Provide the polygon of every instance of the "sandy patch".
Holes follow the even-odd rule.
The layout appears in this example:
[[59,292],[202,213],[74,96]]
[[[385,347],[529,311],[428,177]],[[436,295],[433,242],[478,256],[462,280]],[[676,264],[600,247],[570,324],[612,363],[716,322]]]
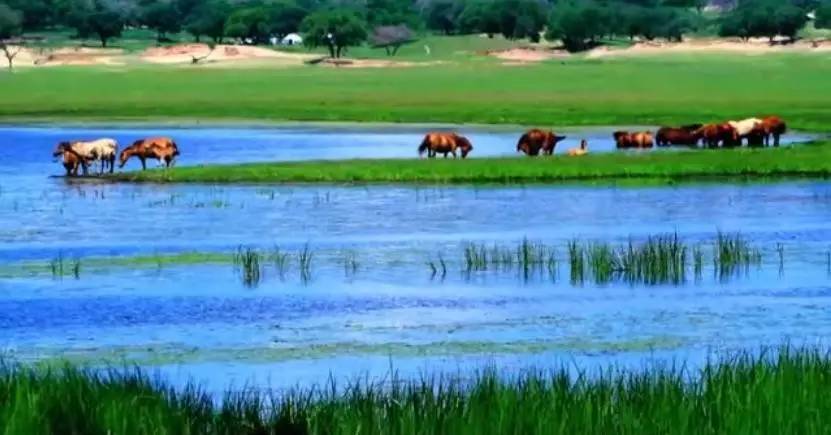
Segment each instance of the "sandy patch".
[[568,53],[564,51],[554,50],[547,48],[532,48],[516,48],[505,50],[489,51],[484,54],[500,59],[504,61],[503,65],[517,65],[540,62],[552,59],[568,57]]
[[676,43],[651,41],[637,43],[630,47],[620,48],[598,47],[589,51],[585,57],[592,58],[597,58],[621,56],[653,55],[671,53],[731,53],[751,55],[756,55],[772,53],[821,52],[831,51],[831,41],[825,40],[801,40],[791,44],[784,44],[780,42],[771,45],[768,39],[752,39],[746,42],[734,39],[699,39]]
[[169,46],[148,48],[140,56],[141,60],[149,63],[160,64],[191,64],[194,57],[200,58],[208,56],[199,63],[210,64],[221,64],[256,61],[276,61],[285,63],[301,65],[303,61],[315,56],[301,54],[281,52],[266,48],[250,46],[218,45],[212,52],[207,44],[179,44]]
[[55,50],[23,48],[15,58],[14,63],[15,67],[54,66],[91,66],[95,65],[112,66],[124,64],[124,51],[120,49],[108,49],[80,47],[56,49]]

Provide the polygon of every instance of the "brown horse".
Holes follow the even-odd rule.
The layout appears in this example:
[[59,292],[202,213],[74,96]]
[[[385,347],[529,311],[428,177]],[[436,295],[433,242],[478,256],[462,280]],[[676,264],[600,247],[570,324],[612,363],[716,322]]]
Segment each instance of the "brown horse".
[[532,129],[522,135],[517,144],[517,152],[522,152],[529,156],[538,156],[541,150],[544,155],[552,155],[557,144],[567,138],[564,136],[559,136],[550,130],[546,131],[538,129]]
[[773,146],[778,147],[780,142],[780,137],[787,132],[787,125],[782,119],[776,116],[769,116],[762,118],[762,127],[765,131],[765,135],[764,142],[767,147],[770,143],[770,137],[773,136]]
[[124,167],[128,160],[134,156],[139,158],[142,165],[142,169],[146,170],[146,159],[150,158],[158,160],[160,163],[164,163],[167,169],[173,164],[176,157],[180,155],[177,144],[171,139],[164,137],[156,137],[139,140],[123,150],[120,154],[120,168]]
[[687,146],[696,146],[702,137],[696,131],[701,128],[703,124],[692,124],[679,127],[661,127],[656,133],[655,138],[658,146],[682,145]]
[[624,131],[618,131],[613,133],[613,136],[616,143],[616,147],[620,149],[635,148],[652,148],[654,145],[654,138],[651,132],[639,132],[631,133]]
[[454,159],[457,157],[457,150],[459,150],[463,160],[473,149],[471,142],[465,137],[454,133],[432,132],[427,134],[418,148],[419,156],[423,155],[425,151],[428,153],[428,158],[434,158],[438,153],[442,153],[446,159],[448,154],[452,154]]
[[78,176],[78,171],[79,167],[83,167],[83,174],[87,176],[88,170],[88,162],[72,149],[71,145],[67,142],[59,144],[53,153],[53,157],[62,157],[62,163],[66,171],[66,176]]
[[722,123],[720,124],[707,124],[696,130],[696,134],[699,134],[705,145],[711,148],[717,148],[720,143],[725,147],[731,147],[738,146],[742,143],[737,130],[728,123]]

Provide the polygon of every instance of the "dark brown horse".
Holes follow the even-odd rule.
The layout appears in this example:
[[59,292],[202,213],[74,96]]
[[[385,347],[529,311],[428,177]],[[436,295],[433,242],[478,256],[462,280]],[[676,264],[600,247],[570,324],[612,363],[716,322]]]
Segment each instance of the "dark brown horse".
[[426,150],[429,158],[434,158],[438,153],[442,153],[446,159],[448,154],[452,154],[454,159],[457,157],[457,149],[460,153],[463,160],[473,149],[471,142],[465,137],[454,133],[433,132],[426,134],[418,149],[419,155],[423,155]]
[[647,148],[652,148],[654,145],[654,138],[651,132],[639,132],[631,133],[624,131],[617,131],[613,133],[613,137],[616,143],[616,147],[620,149],[636,148],[640,149]]
[[155,159],[164,164],[168,169],[174,162],[176,157],[180,155],[177,144],[172,139],[164,137],[156,137],[139,140],[123,150],[120,154],[120,168],[123,168],[129,159],[133,157],[138,157],[142,165],[142,170],[146,169],[146,159]]
[[787,125],[782,119],[777,116],[769,116],[762,118],[762,126],[765,131],[765,135],[764,142],[766,146],[770,144],[770,138],[773,137],[773,146],[778,147],[780,142],[780,137],[787,132]]
[[541,150],[544,155],[552,155],[557,144],[566,138],[566,136],[559,136],[550,130],[546,131],[538,129],[532,129],[522,135],[517,144],[517,152],[522,152],[529,156],[538,156]]
[[736,129],[727,123],[722,123],[720,124],[707,124],[696,130],[696,133],[700,135],[705,145],[711,148],[717,148],[721,144],[725,147],[733,147],[741,145],[741,140]]
[[70,142],[61,142],[53,153],[53,157],[62,157],[62,163],[66,171],[66,176],[78,176],[78,169],[83,167],[83,174],[87,176],[88,170],[88,162],[72,149]]
[[702,137],[696,131],[702,127],[701,123],[688,125],[679,127],[661,127],[656,133],[655,138],[658,146],[682,145],[687,146],[696,146]]

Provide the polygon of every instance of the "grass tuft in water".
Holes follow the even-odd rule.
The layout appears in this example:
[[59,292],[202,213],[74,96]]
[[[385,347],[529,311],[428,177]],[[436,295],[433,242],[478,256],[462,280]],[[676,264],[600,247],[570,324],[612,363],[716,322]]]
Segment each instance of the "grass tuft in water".
[[247,287],[255,287],[259,285],[262,273],[260,258],[261,254],[253,248],[247,247],[245,248],[239,247],[234,257],[234,265],[240,272],[243,284]]
[[752,246],[740,233],[730,234],[719,232],[717,235],[714,247],[714,267],[716,275],[723,280],[728,279],[740,273],[749,271],[750,266],[761,264],[762,255],[760,250]]
[[311,249],[308,243],[304,245],[302,250],[298,252],[298,264],[299,264],[301,280],[305,282],[311,280],[312,276],[312,262],[314,257],[314,253]]

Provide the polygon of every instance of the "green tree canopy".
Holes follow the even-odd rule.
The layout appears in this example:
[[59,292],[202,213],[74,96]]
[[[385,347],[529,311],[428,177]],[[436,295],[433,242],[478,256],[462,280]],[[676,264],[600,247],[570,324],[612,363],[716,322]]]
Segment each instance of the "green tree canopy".
[[124,27],[126,20],[125,10],[117,2],[110,0],[72,0],[72,7],[66,22],[77,31],[79,36],[83,38],[95,36],[101,41],[102,47],[106,47],[109,41],[113,38],[120,36]]
[[325,46],[329,49],[330,57],[340,58],[345,48],[363,43],[367,39],[366,23],[358,14],[351,10],[340,8],[329,10],[322,10],[311,14],[305,18],[301,24],[301,29],[304,35],[304,43],[312,47]]

